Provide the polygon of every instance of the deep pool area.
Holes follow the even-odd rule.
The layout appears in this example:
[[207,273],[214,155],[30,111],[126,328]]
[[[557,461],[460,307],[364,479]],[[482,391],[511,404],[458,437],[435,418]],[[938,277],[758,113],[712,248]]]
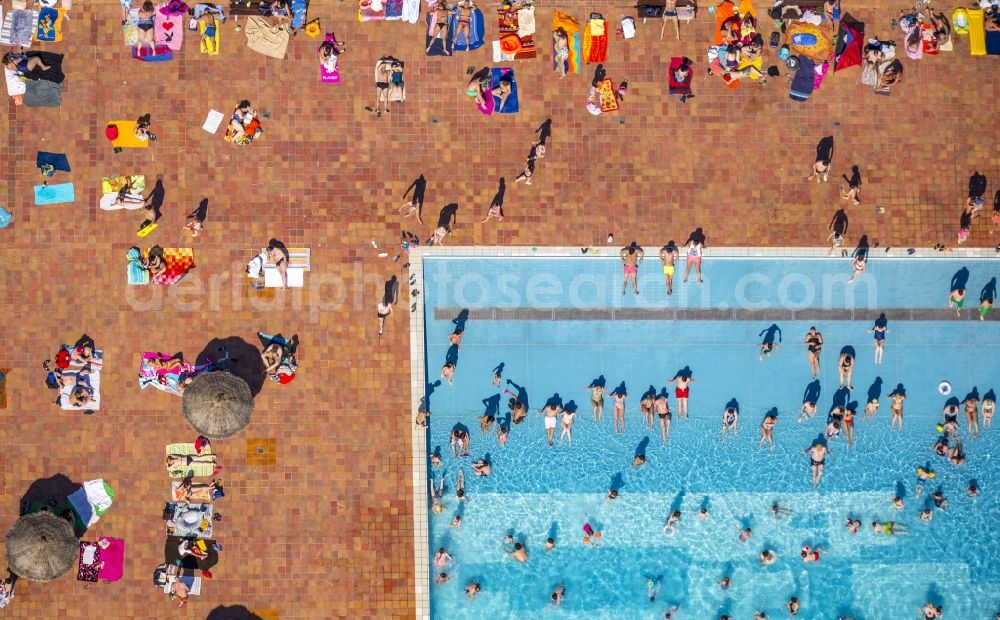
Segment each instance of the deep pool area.
[[[1000,608],[1000,555],[997,430],[982,426],[982,437],[971,438],[962,415],[958,431],[968,462],[956,467],[932,452],[945,401],[1000,389],[999,331],[992,315],[976,321],[979,298],[992,293],[1000,263],[988,259],[873,257],[865,275],[851,285],[849,258],[705,258],[705,283],[682,283],[685,262],[680,261],[674,295],[666,297],[662,271],[653,251],[639,270],[639,295],[621,295],[621,263],[615,252],[577,258],[425,256],[423,262],[429,452],[441,454],[442,466],[428,468],[434,484],[445,477],[444,513],[428,515],[431,558],[440,546],[454,556],[447,584],[430,586],[433,618],[660,618],[673,605],[681,618],[750,618],[755,610],[786,618],[785,602],[793,595],[802,602],[801,618],[910,619],[928,600],[943,606],[946,618],[991,618]],[[842,437],[830,440],[824,477],[814,490],[805,450],[821,435],[834,402],[858,407],[853,448]],[[521,386],[531,414],[511,429],[506,447],[479,429],[478,415],[497,408],[499,422],[506,420],[508,398]],[[572,445],[547,446],[541,408],[554,396],[577,411]],[[625,433],[612,431],[612,398],[606,395],[603,422],[593,421],[588,385],[602,377],[610,391],[623,384],[627,395]],[[659,427],[647,429],[638,408],[643,392],[666,389],[674,416],[669,441],[662,444]],[[818,383],[812,381],[803,337],[815,325],[825,338]],[[683,368],[693,373],[688,418],[680,418],[671,378]],[[889,324],[883,364],[874,365],[871,326],[882,312]],[[856,355],[852,390],[838,390],[837,357],[846,347]],[[741,417],[737,436],[720,442],[722,411],[735,399]],[[905,390],[903,432],[889,431],[889,393]],[[469,429],[470,457],[453,458],[448,436],[456,424]],[[774,449],[758,448],[758,427],[767,412],[777,414]],[[782,334],[777,352],[760,361],[761,333],[775,324]],[[963,317],[946,311],[948,295],[956,283],[968,290]],[[520,564],[503,553],[506,534],[525,544],[530,561]],[[892,520],[910,533],[891,537],[872,533],[870,522]],[[460,347],[453,349],[448,339],[462,310],[469,310]],[[816,417],[797,421],[806,391],[819,403]],[[798,552],[805,544],[827,550],[818,563],[803,563]],[[457,357],[454,385],[438,380],[444,359]],[[474,477],[471,463],[483,457],[493,465],[491,477]],[[683,513],[674,537],[660,531],[673,509]],[[561,583],[567,592],[561,607],[551,608],[548,594]],[[874,396],[883,404],[871,423],[860,413]],[[583,542],[585,522],[601,533],[599,546]],[[462,590],[469,581],[481,583],[482,593],[470,603]],[[778,561],[762,568],[757,557],[764,548],[774,550]],[[456,476],[463,470],[467,500],[455,499]],[[849,516],[865,523],[858,535],[850,534],[843,524]],[[934,471],[917,496],[917,467]],[[930,495],[939,489],[949,501],[946,509],[935,508]],[[741,544],[734,525],[753,528],[753,537]],[[649,579],[661,583],[655,603],[646,597]],[[665,308],[690,310],[682,321],[658,310]],[[773,518],[769,507],[776,502],[791,514]],[[982,489],[975,499],[964,491],[972,480]],[[492,370],[502,364],[502,381],[494,387]],[[725,575],[733,581],[725,592],[715,583]],[[634,470],[633,456],[642,453],[648,462]],[[934,511],[930,523],[917,517],[928,506]],[[938,390],[943,380],[953,387],[948,397]],[[553,551],[542,550],[549,536],[557,541]],[[606,498],[610,487],[621,493],[614,502]],[[461,527],[449,527],[455,514],[462,515]],[[896,494],[904,500],[902,510],[891,504]],[[706,506],[710,519],[696,516]],[[432,578],[442,569],[427,566]]]

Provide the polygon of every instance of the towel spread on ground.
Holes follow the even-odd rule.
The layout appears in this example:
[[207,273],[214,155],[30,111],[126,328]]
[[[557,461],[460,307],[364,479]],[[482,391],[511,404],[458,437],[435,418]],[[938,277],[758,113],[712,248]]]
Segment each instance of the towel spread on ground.
[[[576,19],[568,14],[557,11],[553,14],[552,26],[553,36],[553,67],[555,71],[561,72],[560,63],[564,66],[567,73],[580,73],[582,52],[579,25]],[[560,27],[564,30],[567,36],[568,57],[563,60],[557,57],[558,45],[556,32]]]
[[608,47],[608,42],[607,23],[605,19],[596,14],[588,20],[585,28],[583,40],[583,57],[585,62],[592,63],[603,63],[607,61]]
[[[89,386],[92,393],[93,400],[82,407],[77,407],[70,403],[69,396],[73,390],[73,385],[61,388],[56,402],[62,409],[74,411],[81,410],[91,412],[99,410],[100,402],[100,383],[103,360],[103,351],[96,348],[93,352],[93,359],[85,364],[73,360],[68,367],[58,372],[65,376],[72,376],[76,382]],[[70,345],[63,345],[59,349],[70,351],[74,348]],[[82,375],[77,374],[86,369],[90,373]]]
[[[214,499],[214,491],[210,488],[196,488],[191,491],[190,497],[190,501],[194,503],[212,503]],[[171,501],[176,502],[185,502],[185,491],[181,488],[182,482],[178,481],[171,482]]]
[[98,576],[100,580],[107,582],[115,582],[121,579],[123,572],[123,568],[125,549],[125,541],[117,538],[106,537],[98,540],[99,545],[102,543],[107,544],[105,548],[101,549],[100,555],[102,564],[98,570]]
[[[339,83],[341,79],[339,69],[339,56],[333,55],[327,63],[320,60],[320,77],[322,83]],[[323,42],[316,50],[321,53],[325,46],[332,45],[336,50],[338,47],[338,43],[333,33],[326,33]]]
[[207,26],[204,21],[198,20],[198,30],[200,35],[199,44],[200,53],[215,56],[219,55],[220,49],[220,39],[222,29],[217,22],[214,37],[206,37],[205,33]]
[[148,140],[141,140],[135,134],[135,130],[137,126],[137,121],[117,120],[108,121],[108,126],[115,125],[118,130],[118,137],[111,141],[112,146],[119,148],[148,148],[149,144]]
[[83,524],[89,528],[94,524],[105,514],[112,504],[115,495],[113,489],[102,479],[95,479],[84,483],[83,487],[79,489],[68,497],[70,504]]
[[42,7],[37,13],[37,27],[35,31],[35,40],[39,42],[60,42],[63,37],[62,33],[63,17],[66,10],[52,7]]
[[507,97],[502,108],[500,106],[500,96],[496,95],[492,95],[494,102],[493,111],[502,114],[511,114],[519,112],[519,105],[517,84],[514,78],[514,73],[512,68],[491,68],[491,88],[494,89],[498,87],[503,77],[509,76],[511,81],[511,91]]
[[141,192],[145,189],[145,177],[141,175],[123,175],[125,176],[102,177],[102,195],[99,202],[99,207],[103,210],[117,210],[121,209],[132,210],[144,207],[145,199]]
[[790,98],[797,101],[807,101],[815,88],[815,63],[808,57],[802,57],[794,77],[790,86]]
[[173,518],[166,523],[166,535],[186,538],[211,539],[213,532],[213,505],[209,503],[195,503],[172,502],[168,505],[173,507]]
[[[309,248],[288,248],[289,256],[286,274],[289,288],[298,288],[304,286],[304,273],[310,270],[310,263],[311,253]],[[269,257],[263,271],[265,287],[282,287],[280,274]]]
[[803,21],[790,21],[786,28],[785,39],[792,53],[801,57],[808,57],[818,64],[828,60],[833,50],[833,30],[828,21],[817,26]]
[[65,80],[65,75],[62,70],[63,54],[40,51],[28,51],[23,54],[28,58],[37,58],[44,64],[50,68],[46,69],[37,68],[24,72],[23,76],[26,80],[45,81],[56,83],[61,83]]
[[[196,373],[196,368],[188,361],[175,362],[170,366],[164,367],[162,363],[172,359],[169,355],[157,352],[144,352],[141,360],[138,379],[140,388],[152,387],[176,396],[181,396],[180,383],[185,377],[193,377]],[[172,452],[172,449],[185,450],[189,444],[172,444],[167,446],[167,454],[197,454],[193,451],[182,451]],[[134,282],[130,271],[129,284],[145,284],[142,282]],[[196,469],[200,464],[193,464]],[[190,444],[192,450],[195,444]],[[173,476],[174,477],[183,477],[183,475]],[[130,270],[132,265],[130,256]]]
[[249,17],[244,29],[247,40],[247,46],[251,49],[266,56],[278,59],[284,59],[289,40],[289,35],[288,31],[278,26],[273,26],[262,17]]
[[[173,478],[183,478],[190,475],[196,477],[208,477],[212,476],[215,470],[215,465],[208,463],[198,463],[196,462],[189,465],[183,465],[172,468],[168,468],[168,475]],[[213,454],[210,446],[203,447],[202,452],[198,452],[193,442],[187,443],[176,443],[167,445],[165,451],[165,455],[183,455],[181,456]],[[159,353],[145,353],[144,359],[150,355],[157,355],[162,356],[165,354]],[[194,367],[187,362],[184,363],[193,371]],[[141,368],[140,372],[145,372],[146,368]]]
[[158,45],[164,45],[175,52],[181,49],[183,42],[185,26],[184,23],[184,16],[176,14],[172,15],[164,15],[161,11],[156,14],[154,22],[155,26],[155,43]]
[[66,155],[61,153],[54,153],[38,151],[36,155],[36,167],[41,169],[45,166],[52,166],[54,171],[72,172]]
[[11,11],[6,15],[0,37],[0,43],[7,45],[29,48],[34,38],[38,15],[37,11],[21,9],[16,9]]
[[124,190],[134,194],[140,194],[146,187],[146,180],[144,175],[119,175],[103,177],[101,183],[103,194],[116,194]]
[[213,109],[210,110],[202,127],[206,131],[214,135],[218,130],[221,123],[224,119],[223,113]]
[[152,50],[147,45],[133,46],[131,50],[132,58],[138,60],[149,62],[163,62],[173,60],[173,53],[170,48],[162,44],[156,44]]
[[7,86],[8,95],[12,97],[18,97],[25,94],[26,90],[26,82],[20,78],[17,72],[11,70],[5,66],[3,69]]
[[[193,256],[193,248],[163,248],[164,261],[166,265],[166,269],[162,274],[151,276],[151,281],[158,284],[165,285],[171,285],[176,283],[182,279],[189,271],[195,267]],[[149,248],[144,249],[144,255],[148,256]]]
[[358,15],[359,21],[365,22],[368,21],[381,21],[386,19],[386,8],[384,0],[359,0],[359,11]]
[[79,564],[77,580],[89,582],[97,582],[99,570],[98,565],[101,560],[101,549],[95,542],[79,541]]
[[452,41],[452,51],[469,51],[477,49],[484,45],[484,40],[483,36],[484,28],[484,17],[481,11],[477,8],[472,11],[470,19],[468,36],[463,32],[459,34],[459,22],[460,18],[458,9],[449,14],[448,21],[448,28],[451,33],[454,33]]
[[126,46],[133,46],[138,44],[139,40],[139,31],[137,26],[139,9],[137,8],[131,8],[128,12],[125,25],[123,23],[123,41]]
[[619,110],[619,105],[614,85],[610,77],[598,82],[596,87],[600,97],[600,107],[602,112],[611,112]]
[[[694,73],[693,68],[693,63],[688,57],[672,57],[670,61],[668,76],[668,80],[669,94],[688,95],[692,94],[691,84],[693,80]],[[686,65],[688,69],[687,76],[681,80],[677,79],[677,70]]]
[[63,184],[45,185],[38,185],[34,186],[34,197],[36,205],[43,205],[69,203],[75,201],[75,196],[73,183],[61,183]]
[[534,42],[535,24],[533,6],[524,7],[519,0],[514,0],[502,5],[498,10],[498,21],[500,36],[499,46],[505,57],[513,56],[514,59],[529,59],[537,56]]

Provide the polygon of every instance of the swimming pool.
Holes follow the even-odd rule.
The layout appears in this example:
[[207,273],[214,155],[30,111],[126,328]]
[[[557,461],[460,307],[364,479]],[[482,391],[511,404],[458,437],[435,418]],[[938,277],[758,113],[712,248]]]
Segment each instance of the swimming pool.
[[[705,258],[705,284],[682,284],[684,261],[669,300],[654,252],[638,272],[641,295],[621,295],[621,264],[614,252],[593,255],[464,256],[456,249],[446,255],[424,255],[422,268],[428,407],[433,413],[426,449],[442,454],[442,467],[426,469],[435,481],[445,476],[444,513],[427,515],[430,555],[443,546],[454,556],[450,582],[429,588],[433,618],[661,618],[669,606],[678,605],[681,618],[749,617],[755,609],[780,618],[790,595],[802,601],[801,618],[913,618],[928,599],[943,604],[947,618],[991,618],[1000,608],[1000,534],[993,524],[1000,510],[993,482],[1000,467],[995,460],[997,428],[971,440],[962,417],[960,431],[968,462],[957,468],[931,452],[944,403],[938,384],[947,379],[960,400],[975,387],[980,395],[1000,386],[997,323],[972,319],[980,296],[1000,269],[994,258],[873,256],[865,276],[849,286],[850,260],[813,257]],[[507,446],[480,432],[477,418],[490,405],[507,415],[507,378],[526,389],[529,408],[536,413],[554,394],[579,406],[571,446],[547,447],[542,416],[535,413],[512,428]],[[834,399],[860,402],[854,448],[834,438],[819,489],[812,489],[808,456],[802,453],[822,432]],[[799,424],[797,416],[811,377],[802,337],[812,324],[824,334],[817,416]],[[592,421],[587,385],[602,375],[610,391],[623,382],[627,391],[625,434],[612,433],[611,399],[607,396],[602,424]],[[662,446],[659,429],[646,429],[637,408],[642,392],[667,387],[674,416],[669,442]],[[436,384],[459,310],[469,309],[453,384]],[[670,378],[683,367],[693,371],[689,418],[680,420]],[[838,394],[837,356],[845,346],[855,350],[854,392]],[[889,432],[888,394],[901,383],[906,392],[903,433]],[[720,443],[721,412],[732,398],[738,402],[741,423],[737,437]],[[873,364],[872,323],[885,311],[889,329],[883,364]],[[771,408],[777,409],[776,448],[758,450],[758,424]],[[448,435],[457,423],[469,428],[471,457],[453,459]],[[944,308],[956,275],[969,292],[962,320]],[[781,329],[781,349],[760,362],[760,332],[774,323]],[[525,565],[508,558],[500,546],[506,533],[525,543],[531,559]],[[925,524],[917,516],[939,486],[951,504]],[[868,525],[890,519],[910,528],[908,536],[875,536]],[[819,563],[804,564],[798,554],[804,544],[829,550]],[[916,467],[929,465],[937,474],[915,498]],[[871,425],[859,414],[871,394],[884,403]],[[681,510],[682,522],[673,538],[661,532],[668,513]],[[493,464],[492,477],[473,477],[470,462],[484,457]],[[550,591],[561,582],[568,593],[560,609],[548,608]],[[464,469],[468,501],[455,500],[457,470]],[[582,542],[587,521],[603,535],[597,547]],[[756,557],[765,548],[776,551],[779,561],[762,569]],[[848,514],[865,522],[860,534],[850,535],[843,525]],[[645,597],[649,577],[661,581],[660,594],[653,604]],[[471,604],[462,589],[472,579],[484,590]],[[768,509],[774,501],[795,514],[775,520]],[[733,524],[754,529],[751,540],[740,544]],[[984,489],[974,500],[963,491],[972,479]],[[492,369],[503,363],[501,387],[492,386]],[[641,451],[648,463],[635,471],[630,462]],[[725,592],[714,583],[728,574],[733,586]],[[621,490],[617,501],[605,499],[610,486]],[[457,511],[464,519],[460,528],[448,527]],[[890,502],[897,493],[905,500],[901,511]],[[708,507],[710,520],[696,518],[699,507]],[[556,539],[555,550],[542,551],[548,537]]]

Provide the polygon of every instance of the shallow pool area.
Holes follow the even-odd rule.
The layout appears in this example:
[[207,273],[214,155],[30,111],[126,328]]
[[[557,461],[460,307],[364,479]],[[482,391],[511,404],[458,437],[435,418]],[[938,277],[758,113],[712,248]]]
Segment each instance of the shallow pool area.
[[[441,466],[426,468],[435,487],[444,478],[443,512],[427,514],[430,559],[441,546],[455,558],[444,568],[427,563],[432,618],[660,618],[673,605],[683,619],[750,618],[755,610],[786,618],[785,602],[793,595],[801,601],[800,618],[911,619],[928,600],[943,606],[946,618],[991,618],[1000,608],[1000,554],[997,427],[972,438],[961,414],[958,433],[968,461],[958,467],[932,452],[946,400],[1000,389],[1000,329],[992,314],[978,321],[979,298],[994,294],[1000,262],[990,258],[872,256],[866,273],[852,284],[849,258],[705,256],[703,284],[682,282],[685,262],[678,263],[674,294],[667,297],[663,273],[653,249],[639,269],[639,291],[621,294],[622,268],[616,252],[604,248],[599,256],[493,256],[428,253],[422,259],[426,408],[432,412],[426,451],[441,455]],[[828,413],[835,404],[857,408],[854,445],[833,437],[820,484],[813,489],[806,449],[824,435]],[[564,442],[548,447],[541,407],[557,399],[565,410],[576,410],[571,447]],[[624,434],[612,431],[612,397],[606,394],[602,422],[593,420],[589,385],[601,379],[610,391],[626,391]],[[663,442],[658,420],[648,429],[638,408],[643,393],[666,391],[673,416],[668,442]],[[819,376],[813,381],[803,338],[812,325],[824,336]],[[672,378],[681,370],[692,373],[688,418],[680,417]],[[888,328],[883,363],[874,364],[873,323],[884,313]],[[888,394],[905,391],[903,431],[891,431]],[[721,413],[729,404],[740,409],[738,433],[720,442]],[[844,351],[854,354],[853,390],[839,388],[838,357]],[[453,457],[448,438],[455,427],[469,430],[469,457]],[[758,447],[760,423],[766,414],[777,415],[773,449]],[[530,413],[522,423],[510,424],[507,403],[513,394],[527,401]],[[523,565],[505,554],[504,535],[524,544],[530,557]],[[968,291],[961,317],[946,307],[949,293],[957,284]],[[910,533],[894,536],[873,533],[870,522],[894,521]],[[799,551],[805,545],[826,550],[819,562],[803,563]],[[759,344],[770,331],[777,350],[761,361]],[[804,398],[819,403],[815,417],[798,420]],[[490,477],[475,477],[472,463],[481,458],[492,464]],[[454,385],[439,377],[445,359],[455,361]],[[668,514],[682,512],[673,537],[662,532]],[[561,606],[552,608],[549,594],[561,583],[567,591]],[[917,496],[917,467],[935,472]],[[763,568],[757,558],[763,549],[774,550],[778,561]],[[882,403],[872,422],[861,413],[873,397]],[[478,417],[493,412],[498,422],[483,435]],[[469,602],[462,588],[474,580],[483,591]],[[848,516],[864,522],[859,534],[850,534],[844,525]],[[464,472],[466,500],[455,498],[458,471]],[[946,509],[935,508],[931,495],[939,489],[949,501]],[[497,439],[497,425],[511,428],[505,448]],[[448,341],[456,326],[464,327],[459,347]],[[752,538],[740,543],[736,526],[753,530]],[[602,535],[585,543],[584,523]],[[647,596],[649,580],[660,585],[654,602]],[[971,480],[982,489],[974,499],[965,492]],[[443,569],[451,579],[440,586],[432,581]],[[726,575],[732,579],[728,591],[715,583]],[[933,511],[929,523],[918,517],[926,507]],[[777,502],[785,514],[773,517],[770,507]],[[943,380],[953,388],[947,397],[939,391]],[[547,538],[555,539],[555,549],[543,550]],[[501,365],[499,387],[491,378]],[[633,468],[638,453],[647,463]]]

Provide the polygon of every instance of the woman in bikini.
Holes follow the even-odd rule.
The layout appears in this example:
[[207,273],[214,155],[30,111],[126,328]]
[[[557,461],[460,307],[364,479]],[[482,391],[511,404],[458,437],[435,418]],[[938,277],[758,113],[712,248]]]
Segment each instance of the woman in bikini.
[[[621,390],[611,393],[614,399],[613,406],[613,414],[614,432],[625,433],[625,400],[628,395],[626,391]],[[619,422],[620,424],[620,432],[619,429]]]
[[979,402],[978,398],[974,395],[970,395],[962,404],[964,405],[964,410],[967,417],[968,426],[968,430],[970,437],[979,437],[979,410],[978,406]]
[[987,397],[991,394],[988,392],[982,402],[982,412],[984,420],[984,425],[988,430],[991,426],[991,423],[995,410],[996,405],[995,400]]
[[686,260],[686,267],[684,281],[686,283],[693,265],[695,267],[697,279],[699,283],[703,283],[701,265],[704,246],[703,242],[698,239],[691,239],[687,245]]
[[554,33],[554,61],[560,73],[560,79],[566,77],[567,73],[567,64],[570,54],[569,48],[568,35],[562,27],[558,27]]
[[903,428],[903,403],[906,397],[905,394],[897,390],[888,395],[891,400],[891,413],[890,430],[893,430],[898,421],[899,431],[902,432]]
[[563,410],[561,420],[561,432],[559,440],[560,446],[565,437],[568,441],[568,445],[572,448],[572,430],[576,412]]
[[777,421],[776,415],[770,413],[765,416],[760,427],[760,432],[761,436],[758,445],[758,449],[760,449],[765,441],[769,442],[770,448],[773,451],[774,446],[773,431]]
[[[429,14],[432,24],[429,30],[430,42],[425,51],[429,53],[431,48],[437,40],[437,39],[447,27],[448,13],[449,12],[446,0],[438,0],[429,10]],[[446,55],[451,55],[447,42],[442,38],[442,49]]]
[[155,8],[152,1],[147,0],[143,3],[137,16],[137,27],[139,31],[139,35],[138,48],[144,44],[148,45],[151,53],[155,53],[155,34],[154,30],[155,26],[154,22]]
[[853,446],[854,440],[854,422],[856,414],[855,410],[851,408],[845,407],[842,420],[845,437],[849,446]]
[[669,406],[666,392],[664,391],[657,396],[653,403],[654,410],[659,418],[662,441],[664,446],[669,437],[671,418],[671,412]]
[[961,316],[960,312],[963,306],[966,292],[964,288],[956,288],[949,293],[948,304],[949,309],[952,308],[956,308],[956,316]]
[[591,391],[591,400],[593,416],[594,421],[601,422],[603,417],[603,413],[604,401],[603,394],[606,389],[604,385],[591,384],[587,389]]
[[640,413],[643,417],[644,425],[652,430],[654,422],[654,405],[655,395],[648,393],[642,396],[639,405],[639,409]]
[[735,407],[727,407],[724,411],[722,415],[721,440],[724,442],[728,431],[732,431],[733,438],[737,434],[739,413]]
[[842,352],[840,356],[838,364],[840,384],[838,386],[842,388],[846,386],[848,389],[853,390],[852,379],[854,364],[854,356],[848,352]]
[[852,275],[848,281],[848,284],[852,283],[866,270],[867,259],[865,253],[859,253],[853,260],[852,265],[853,271]]
[[885,339],[886,335],[889,330],[887,328],[887,321],[883,315],[876,320],[872,329],[866,330],[870,333],[874,334],[874,362],[877,366],[882,363]]
[[471,44],[471,35],[470,31],[473,12],[476,8],[473,0],[462,0],[454,7],[458,13],[457,26],[452,41],[452,47],[454,47],[460,36],[464,34],[466,48]]
[[822,336],[814,326],[809,328],[804,340],[804,343],[807,347],[809,358],[809,363],[812,376],[815,379],[819,373],[820,367],[819,357],[824,343]]
[[217,455],[213,454],[185,455],[179,455],[171,454],[166,456],[165,461],[168,470],[173,468],[192,465],[194,463],[203,463],[216,464],[217,460]]

